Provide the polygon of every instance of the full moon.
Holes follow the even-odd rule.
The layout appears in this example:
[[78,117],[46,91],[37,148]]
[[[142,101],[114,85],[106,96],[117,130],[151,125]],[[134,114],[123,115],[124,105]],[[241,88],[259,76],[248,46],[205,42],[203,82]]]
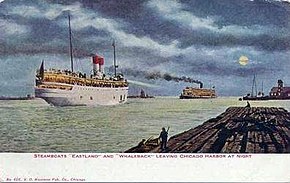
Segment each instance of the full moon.
[[245,66],[243,65],[247,65],[249,60],[246,56],[241,56],[239,59],[239,64]]

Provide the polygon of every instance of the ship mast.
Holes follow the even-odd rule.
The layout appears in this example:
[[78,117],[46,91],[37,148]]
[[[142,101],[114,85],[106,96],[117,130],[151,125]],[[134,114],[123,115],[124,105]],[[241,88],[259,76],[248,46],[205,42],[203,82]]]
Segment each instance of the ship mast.
[[257,89],[258,91],[257,87],[257,83],[255,78],[255,95],[256,97],[258,92]]
[[112,46],[113,46],[114,60],[114,74],[115,78],[117,75],[116,70],[118,66],[116,64],[116,57],[115,44],[115,40],[113,40]]
[[256,74],[254,74],[254,76],[252,86],[252,91],[251,96],[254,96],[254,87],[255,89],[255,96],[257,96],[257,89],[256,78]]
[[263,80],[262,83],[262,96],[264,92],[263,91]]
[[69,26],[69,34],[70,48],[70,54],[71,66],[71,70],[73,73],[73,59],[72,44],[72,38],[71,27],[70,18],[70,14],[68,14]]

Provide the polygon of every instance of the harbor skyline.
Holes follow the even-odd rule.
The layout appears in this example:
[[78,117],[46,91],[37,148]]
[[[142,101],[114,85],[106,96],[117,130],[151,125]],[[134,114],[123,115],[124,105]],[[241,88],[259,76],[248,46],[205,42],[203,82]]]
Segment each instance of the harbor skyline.
[[[45,60],[46,68],[59,68],[68,69],[70,66],[67,27],[67,13],[71,14],[74,53],[76,70],[90,73],[91,63],[90,55],[98,53],[106,59],[106,72],[113,72],[110,68],[113,64],[112,44],[113,38],[116,42],[118,71],[123,72],[127,79],[135,81],[130,86],[131,93],[138,92],[142,88],[152,95],[179,95],[185,86],[199,85],[183,82],[168,81],[164,77],[149,79],[145,75],[159,73],[161,76],[167,74],[174,77],[188,77],[202,82],[207,89],[215,86],[218,96],[242,96],[250,92],[253,75],[257,73],[258,90],[263,81],[265,95],[276,85],[278,79],[283,79],[285,86],[290,86],[290,77],[288,73],[290,66],[289,60],[290,52],[290,27],[289,23],[290,11],[290,3],[286,1],[271,0],[213,1],[196,0],[192,1],[161,1],[157,0],[139,1],[135,0],[131,1],[56,1],[52,0],[42,1],[23,1],[5,0],[0,3],[0,30],[3,34],[0,38],[1,48],[0,53],[1,83],[0,95],[24,96],[29,93],[33,93],[34,75],[42,60]],[[243,65],[238,62],[242,55],[248,58],[247,64]],[[139,83],[145,83],[142,87]]]

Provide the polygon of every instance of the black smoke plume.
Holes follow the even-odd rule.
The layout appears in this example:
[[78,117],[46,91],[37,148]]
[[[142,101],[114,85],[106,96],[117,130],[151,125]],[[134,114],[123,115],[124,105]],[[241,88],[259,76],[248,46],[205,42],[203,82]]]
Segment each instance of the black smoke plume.
[[[180,77],[170,75],[169,73],[165,73],[163,74],[160,72],[155,72],[139,71],[127,68],[128,69],[122,69],[118,70],[121,71],[125,76],[128,75],[136,77],[143,77],[149,80],[152,80],[163,79],[167,81],[182,82],[195,83],[200,85],[200,88],[203,88],[203,84],[201,81],[193,79],[189,77],[184,76]],[[114,71],[112,69],[112,68],[109,68],[110,72]]]

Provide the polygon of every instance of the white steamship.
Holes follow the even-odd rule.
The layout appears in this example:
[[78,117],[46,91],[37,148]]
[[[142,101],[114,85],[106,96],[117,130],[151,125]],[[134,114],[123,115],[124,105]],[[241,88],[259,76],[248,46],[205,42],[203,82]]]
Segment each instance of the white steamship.
[[109,77],[105,76],[104,69],[104,58],[98,55],[94,55],[92,58],[93,66],[93,72],[89,77],[85,74],[78,72],[74,72],[73,67],[72,45],[71,36],[70,15],[69,18],[69,26],[70,44],[71,66],[71,70],[57,70],[53,69],[45,70],[44,67],[44,62],[42,62],[40,68],[37,72],[36,76],[35,97],[41,98],[50,104],[57,106],[88,106],[109,105],[113,105],[125,103],[127,101],[128,91],[128,82],[124,78],[122,74],[117,74],[116,71],[117,66],[116,64],[115,47],[115,43],[113,43],[114,53],[114,76]]

